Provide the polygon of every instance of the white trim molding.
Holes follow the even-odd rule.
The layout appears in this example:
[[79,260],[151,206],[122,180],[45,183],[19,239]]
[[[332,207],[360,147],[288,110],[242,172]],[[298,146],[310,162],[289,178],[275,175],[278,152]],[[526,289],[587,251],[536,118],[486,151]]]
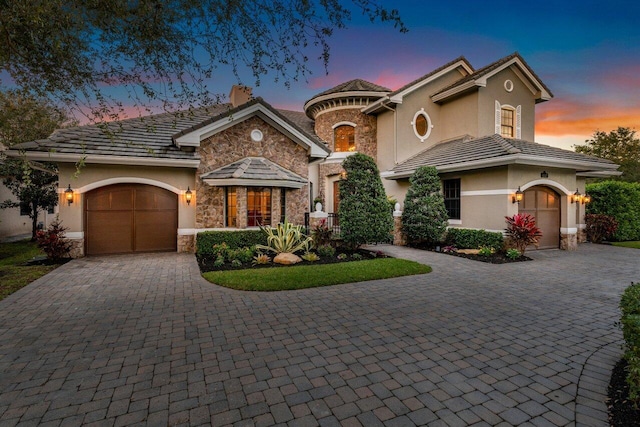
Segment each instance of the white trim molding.
[[70,163],[84,162],[86,164],[105,164],[116,165],[139,166],[175,167],[196,168],[200,165],[200,160],[145,157],[108,155],[82,154],[78,154],[51,152],[47,152],[29,151],[23,154],[15,150],[6,150],[5,152],[8,156],[15,157],[25,155],[29,160],[55,162]]
[[[521,192],[529,188],[534,186],[541,185],[552,187],[561,191],[566,195],[574,194],[574,191],[572,191],[563,186],[563,185],[551,180],[547,179],[540,179],[532,181],[520,186]],[[514,194],[516,190],[513,190]]]
[[[431,131],[434,126],[433,125],[430,117],[422,107],[420,110],[415,113],[413,119],[410,123],[414,132],[415,136],[422,142],[423,142],[429,138]],[[420,135],[416,126],[416,122],[419,116],[423,116],[426,120],[426,132],[424,135]]]
[[448,219],[448,224],[449,226],[454,225],[462,225],[462,220],[458,219]]
[[[82,194],[95,189],[106,186],[123,183],[140,184],[155,186],[165,189],[179,195],[185,194],[186,190],[182,190],[169,184],[156,180],[138,177],[116,177],[114,178],[110,178],[94,182],[73,190],[76,193]],[[67,189],[66,188],[58,188],[58,193],[61,194]]]
[[335,129],[340,126],[347,125],[345,126],[357,127],[357,124],[347,121],[342,121],[337,123],[336,122],[333,126],[332,124],[332,129],[336,130]]
[[468,196],[485,196],[506,195],[514,194],[516,190],[506,189],[493,189],[491,190],[479,190],[461,191],[461,197]]
[[84,239],[84,232],[66,232],[65,234],[65,238],[73,240],[79,240]]
[[578,229],[573,227],[569,228],[560,227],[560,233],[563,234],[568,235],[577,234],[578,230]]

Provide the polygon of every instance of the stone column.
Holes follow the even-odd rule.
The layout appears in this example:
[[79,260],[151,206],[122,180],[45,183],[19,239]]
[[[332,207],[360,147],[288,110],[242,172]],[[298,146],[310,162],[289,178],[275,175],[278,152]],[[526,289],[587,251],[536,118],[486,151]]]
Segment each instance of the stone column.
[[322,203],[316,203],[315,210],[309,214],[309,229],[312,230],[317,226],[321,224],[324,219],[325,225],[328,217],[328,213],[322,211]]
[[402,246],[406,246],[407,242],[406,241],[406,237],[402,230],[402,212],[400,209],[400,204],[396,203],[394,208],[393,215],[394,220],[393,243],[395,245]]
[[560,249],[565,250],[570,250],[568,251],[576,250],[578,242],[577,233],[561,233],[560,238]]

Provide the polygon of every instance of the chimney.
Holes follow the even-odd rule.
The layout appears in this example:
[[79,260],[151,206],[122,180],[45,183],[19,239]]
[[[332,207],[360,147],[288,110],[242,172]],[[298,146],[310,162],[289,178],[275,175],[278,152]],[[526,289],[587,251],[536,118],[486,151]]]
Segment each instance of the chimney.
[[233,85],[229,97],[230,101],[233,107],[236,107],[240,105],[244,104],[252,99],[252,88],[247,86],[237,85]]

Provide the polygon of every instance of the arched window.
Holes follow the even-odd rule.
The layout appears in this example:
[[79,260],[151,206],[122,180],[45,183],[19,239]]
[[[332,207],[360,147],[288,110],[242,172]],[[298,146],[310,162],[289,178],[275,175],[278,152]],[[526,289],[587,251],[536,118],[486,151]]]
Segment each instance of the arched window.
[[355,127],[348,125],[339,125],[334,130],[334,150],[337,152],[349,152],[355,151]]

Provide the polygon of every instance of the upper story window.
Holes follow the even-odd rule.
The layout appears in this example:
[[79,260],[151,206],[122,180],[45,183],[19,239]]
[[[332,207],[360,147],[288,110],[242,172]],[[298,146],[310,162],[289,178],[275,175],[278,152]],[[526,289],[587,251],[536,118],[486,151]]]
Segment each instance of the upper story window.
[[514,108],[510,105],[501,105],[497,99],[495,102],[495,133],[507,138],[514,138],[519,139],[521,138],[522,124],[522,109],[521,104]]
[[334,130],[334,151],[339,152],[351,152],[355,151],[355,127],[348,125],[339,125]]
[[514,109],[502,107],[501,110],[501,133],[500,131],[501,136],[509,138],[514,138]]
[[429,136],[433,127],[430,116],[425,112],[424,108],[415,113],[413,120],[411,123],[415,134],[420,140],[423,143]]

